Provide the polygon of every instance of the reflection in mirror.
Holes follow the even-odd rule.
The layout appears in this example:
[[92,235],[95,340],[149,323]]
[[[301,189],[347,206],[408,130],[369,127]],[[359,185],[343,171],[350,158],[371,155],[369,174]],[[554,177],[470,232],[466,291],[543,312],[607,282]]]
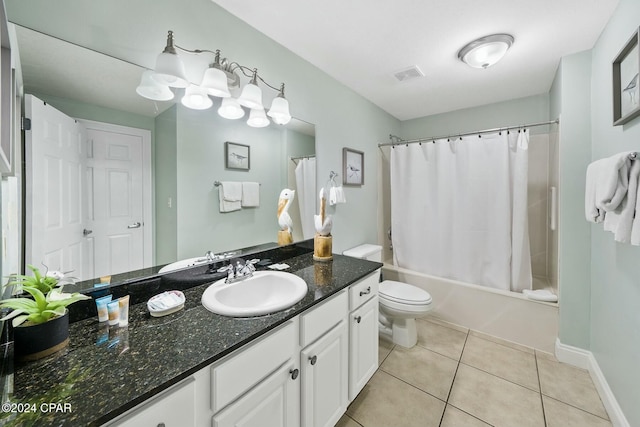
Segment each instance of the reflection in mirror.
[[[74,270],[73,276],[83,280],[161,265],[188,258],[204,256],[207,251],[219,252],[277,241],[276,205],[280,191],[286,187],[296,189],[296,199],[292,209],[295,241],[313,237],[303,226],[302,217],[312,221],[316,198],[315,171],[315,130],[313,125],[294,119],[286,126],[271,125],[260,129],[248,127],[244,120],[226,120],[217,115],[218,98],[210,110],[190,110],[178,103],[154,102],[136,95],[135,89],[143,72],[142,68],[16,25],[15,34],[20,55],[25,93],[36,95],[30,102],[54,110],[78,125],[77,150],[82,158],[76,162],[53,158],[50,153],[38,152],[37,144],[27,140],[25,178],[28,186],[25,216],[25,262],[65,271]],[[254,182],[259,184],[259,205],[221,213],[219,194],[215,181]],[[250,168],[245,170],[226,168],[225,142],[249,146]],[[53,122],[32,117],[33,129],[38,129],[46,142]],[[41,161],[43,175],[34,177],[32,161]],[[59,226],[61,222],[73,223],[72,232],[60,234]],[[132,157],[143,159],[132,166]],[[79,199],[69,199],[68,194],[75,194]],[[144,135],[148,135],[149,143],[145,146]],[[307,213],[300,215],[300,205]],[[126,143],[113,136],[124,137]]]

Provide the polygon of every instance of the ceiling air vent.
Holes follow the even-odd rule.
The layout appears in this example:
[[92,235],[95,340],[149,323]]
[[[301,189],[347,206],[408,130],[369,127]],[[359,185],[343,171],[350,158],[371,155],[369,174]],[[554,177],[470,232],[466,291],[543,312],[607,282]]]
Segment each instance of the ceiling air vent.
[[400,82],[405,82],[420,77],[424,77],[424,74],[415,64],[414,66],[409,67],[396,72],[392,75]]

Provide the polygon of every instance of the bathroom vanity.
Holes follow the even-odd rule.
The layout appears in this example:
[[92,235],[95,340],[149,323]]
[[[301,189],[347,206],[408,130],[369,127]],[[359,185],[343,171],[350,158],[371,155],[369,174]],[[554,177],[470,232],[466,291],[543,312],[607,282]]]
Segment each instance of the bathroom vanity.
[[[104,328],[94,317],[71,324],[71,345],[67,350],[39,362],[18,366],[14,374],[14,391],[11,401],[18,403],[67,403],[57,411],[37,411],[31,415],[37,418],[36,425],[182,426],[234,426],[239,422],[248,426],[333,426],[378,367],[378,306],[377,293],[380,263],[336,255],[332,262],[314,262],[312,250],[283,260],[292,267],[288,271],[304,279],[308,286],[308,293],[302,300],[286,310],[260,317],[236,318],[214,314],[201,305],[200,298],[210,283],[196,285],[183,290],[187,301],[183,311],[161,318],[150,317],[144,303],[131,306],[129,328]],[[14,418],[0,418],[0,422],[11,423]]]

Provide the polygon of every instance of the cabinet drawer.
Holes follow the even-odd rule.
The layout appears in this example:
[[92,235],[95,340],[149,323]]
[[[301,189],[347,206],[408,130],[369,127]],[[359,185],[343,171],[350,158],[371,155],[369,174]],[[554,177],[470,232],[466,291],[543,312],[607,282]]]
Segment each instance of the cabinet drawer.
[[379,278],[379,270],[377,270],[349,287],[349,311],[353,311],[372,297],[378,294]]
[[[110,426],[127,427],[155,427],[159,425],[163,425],[167,427],[194,427],[196,423],[195,418],[195,402],[196,398],[194,377],[191,377],[163,392],[149,401],[141,405],[123,417],[110,424]],[[175,408],[181,408],[177,412]]]
[[339,294],[322,303],[318,306],[314,307],[307,313],[301,315],[300,332],[300,343],[303,347],[314,341],[325,333],[342,320],[348,314],[348,298],[345,291],[341,291]]
[[296,330],[294,321],[291,321],[249,347],[233,353],[230,358],[212,368],[212,410],[216,412],[223,408],[269,375],[290,359],[295,350]]

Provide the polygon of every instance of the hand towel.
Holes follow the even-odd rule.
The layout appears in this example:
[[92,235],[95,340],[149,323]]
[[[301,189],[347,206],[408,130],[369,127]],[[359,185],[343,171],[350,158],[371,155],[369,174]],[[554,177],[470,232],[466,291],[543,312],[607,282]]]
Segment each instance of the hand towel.
[[230,212],[242,209],[241,208],[242,187],[240,182],[222,182],[219,187],[219,198],[220,212]]
[[225,181],[220,183],[220,192],[222,193],[224,200],[232,202],[241,201],[242,197],[242,184],[239,182],[235,182]]
[[259,207],[260,203],[260,199],[259,195],[260,185],[258,182],[242,182],[242,198],[241,203],[242,207]]
[[613,232],[615,240],[622,243],[629,243],[631,240],[634,217],[638,195],[638,188],[640,173],[640,162],[634,161],[631,165],[629,174],[627,195],[616,210],[607,213],[605,217],[604,228],[605,230]]
[[346,199],[344,195],[343,187],[341,186],[333,186],[330,188],[329,195],[329,204],[333,206],[339,203],[346,203]]
[[586,173],[585,204],[585,216],[587,221],[594,223],[602,222],[605,218],[605,212],[596,206],[596,189],[599,177],[600,177],[600,171],[604,166],[606,162],[606,159],[601,159],[588,165]]
[[623,152],[604,159],[596,185],[595,202],[597,207],[607,212],[615,210],[620,204],[627,194],[629,174],[629,170],[631,163],[629,156],[630,152]]

